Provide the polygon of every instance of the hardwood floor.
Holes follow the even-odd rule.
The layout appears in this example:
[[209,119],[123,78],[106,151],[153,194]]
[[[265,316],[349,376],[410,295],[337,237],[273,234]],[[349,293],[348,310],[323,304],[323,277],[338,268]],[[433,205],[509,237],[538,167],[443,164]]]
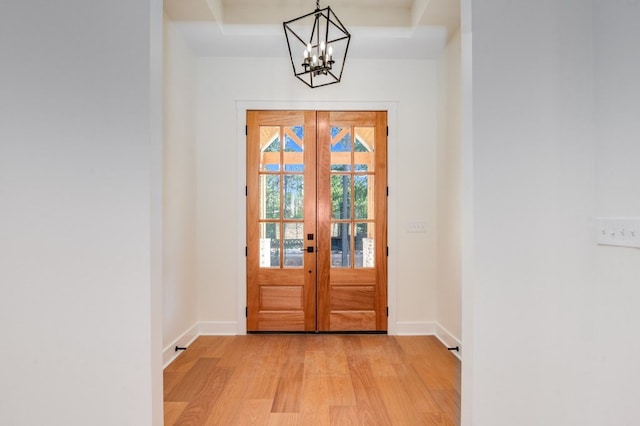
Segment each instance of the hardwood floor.
[[165,425],[408,425],[459,425],[459,361],[433,336],[417,336],[292,334],[286,335],[201,336],[164,371],[164,397]]

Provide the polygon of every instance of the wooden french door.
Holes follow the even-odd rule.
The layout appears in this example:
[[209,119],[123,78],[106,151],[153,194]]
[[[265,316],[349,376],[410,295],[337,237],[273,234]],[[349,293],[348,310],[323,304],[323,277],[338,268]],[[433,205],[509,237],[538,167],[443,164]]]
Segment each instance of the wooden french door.
[[247,111],[247,328],[248,332],[265,331],[387,331],[387,184],[386,112],[276,111]]

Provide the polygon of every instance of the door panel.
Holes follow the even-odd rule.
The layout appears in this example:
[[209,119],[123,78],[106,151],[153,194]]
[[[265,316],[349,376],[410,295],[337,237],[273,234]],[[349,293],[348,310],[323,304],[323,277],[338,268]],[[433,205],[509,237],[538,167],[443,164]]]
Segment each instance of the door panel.
[[318,112],[318,274],[318,331],[387,331],[386,208],[387,173],[386,168],[386,112]]
[[248,331],[386,331],[387,282],[386,255],[386,112],[248,111],[247,116],[247,273]]
[[[247,331],[316,331],[316,254],[305,251],[307,246],[315,248],[316,219],[315,204],[316,173],[315,168],[316,119],[315,112],[249,111],[247,117]],[[307,234],[313,235],[314,240],[307,240]]]

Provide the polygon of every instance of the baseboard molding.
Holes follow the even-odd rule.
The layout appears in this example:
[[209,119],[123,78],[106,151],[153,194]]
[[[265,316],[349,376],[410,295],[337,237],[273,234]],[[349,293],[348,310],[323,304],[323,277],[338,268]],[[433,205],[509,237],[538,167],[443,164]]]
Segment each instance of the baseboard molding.
[[456,351],[452,351],[453,355],[462,361],[461,345],[460,341],[451,333],[445,328],[437,322],[396,322],[396,335],[430,335],[434,336],[446,347],[454,347],[458,346],[460,348],[460,352]]
[[165,368],[176,359],[180,352],[175,350],[175,346],[187,347],[198,337],[204,335],[237,335],[237,322],[197,322],[170,344],[163,350],[163,368]]
[[435,335],[447,348],[454,347],[458,347],[460,351],[452,351],[450,352],[462,362],[462,345],[460,341],[451,333],[448,330],[438,323],[436,323],[436,330]]
[[196,323],[176,339],[163,350],[163,369],[167,367],[181,352],[175,350],[175,346],[187,347],[200,335],[199,330],[199,323]]

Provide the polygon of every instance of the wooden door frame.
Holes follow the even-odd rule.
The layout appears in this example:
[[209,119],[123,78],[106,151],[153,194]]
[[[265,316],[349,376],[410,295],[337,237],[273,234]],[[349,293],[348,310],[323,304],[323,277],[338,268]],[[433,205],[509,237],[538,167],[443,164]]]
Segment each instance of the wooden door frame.
[[237,225],[236,314],[236,322],[225,324],[223,333],[243,335],[247,333],[246,320],[245,314],[247,293],[246,288],[247,279],[245,250],[246,234],[246,199],[245,195],[246,177],[246,114],[248,110],[297,110],[386,111],[389,134],[387,138],[387,154],[389,195],[387,209],[387,242],[389,247],[387,293],[387,303],[389,307],[388,328],[388,334],[392,335],[397,334],[397,257],[395,252],[397,236],[397,199],[394,191],[397,187],[396,173],[397,167],[397,102],[313,102],[281,101],[236,101],[237,138],[236,142],[237,162],[236,188],[237,198],[237,213],[238,221]]

